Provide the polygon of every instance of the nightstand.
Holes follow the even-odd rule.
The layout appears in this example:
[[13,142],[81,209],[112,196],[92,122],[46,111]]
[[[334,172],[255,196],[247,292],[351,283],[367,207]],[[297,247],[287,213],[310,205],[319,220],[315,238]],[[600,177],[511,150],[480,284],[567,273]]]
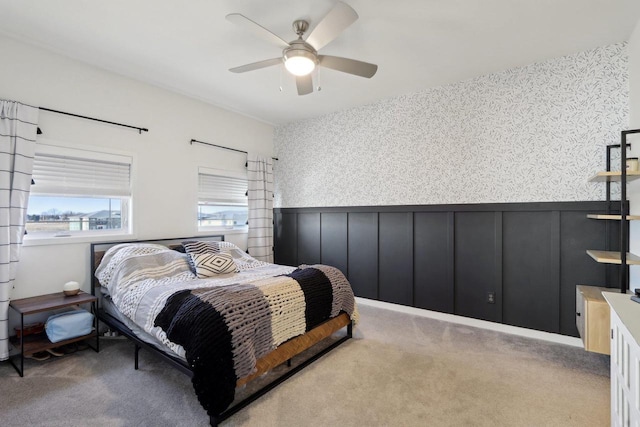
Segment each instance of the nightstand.
[[[90,334],[54,343],[49,340],[45,332],[38,334],[25,336],[24,334],[20,334],[20,338],[15,339],[20,342],[16,347],[20,350],[20,354],[11,356],[9,360],[18,373],[22,377],[24,373],[24,358],[38,352],[95,337],[95,347],[89,346],[97,352],[99,351],[98,321],[97,314],[97,297],[81,291],[77,295],[67,296],[62,292],[21,299],[11,300],[9,306],[11,308],[20,315],[20,327],[22,332],[24,329],[24,317],[30,315],[34,314],[82,304],[90,304],[92,312],[94,315],[94,326],[93,330]],[[13,359],[17,356],[20,358],[19,367]]]

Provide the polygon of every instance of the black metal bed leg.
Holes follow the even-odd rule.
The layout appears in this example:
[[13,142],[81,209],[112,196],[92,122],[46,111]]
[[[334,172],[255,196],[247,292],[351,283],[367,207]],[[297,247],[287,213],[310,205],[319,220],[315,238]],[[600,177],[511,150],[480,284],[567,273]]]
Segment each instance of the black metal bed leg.
[[347,326],[347,337],[352,338],[353,336],[353,321],[351,321]]
[[292,365],[292,359],[288,359],[287,362],[287,367],[291,367]]
[[134,366],[135,370],[138,370],[139,364],[139,352],[141,347],[139,345],[135,344],[134,343],[135,349]]

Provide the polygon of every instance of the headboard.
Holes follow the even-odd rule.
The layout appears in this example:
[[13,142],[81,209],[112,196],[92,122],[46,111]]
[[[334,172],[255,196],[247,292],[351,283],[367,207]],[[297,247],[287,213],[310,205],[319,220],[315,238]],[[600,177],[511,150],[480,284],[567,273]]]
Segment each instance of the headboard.
[[95,272],[107,250],[116,245],[124,243],[152,243],[166,246],[171,249],[176,249],[182,247],[182,242],[188,240],[211,241],[224,241],[224,235],[211,235],[209,236],[199,236],[179,238],[154,239],[150,240],[139,240],[117,241],[94,243],[90,244],[90,271],[91,276],[90,280],[91,284],[91,294],[95,296],[95,289],[99,284],[97,278],[95,276]]

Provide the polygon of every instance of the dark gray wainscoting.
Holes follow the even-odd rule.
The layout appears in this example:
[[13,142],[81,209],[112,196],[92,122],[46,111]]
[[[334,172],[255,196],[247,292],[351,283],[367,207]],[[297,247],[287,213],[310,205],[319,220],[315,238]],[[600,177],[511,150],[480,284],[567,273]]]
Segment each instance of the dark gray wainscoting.
[[587,249],[619,250],[619,222],[588,219],[587,213],[619,213],[619,202],[571,202],[353,207],[301,208],[274,208],[275,263],[293,265],[320,263],[336,266],[347,276],[357,296],[577,337],[575,323],[575,286],[579,284],[618,287],[619,267],[598,264],[585,253]]

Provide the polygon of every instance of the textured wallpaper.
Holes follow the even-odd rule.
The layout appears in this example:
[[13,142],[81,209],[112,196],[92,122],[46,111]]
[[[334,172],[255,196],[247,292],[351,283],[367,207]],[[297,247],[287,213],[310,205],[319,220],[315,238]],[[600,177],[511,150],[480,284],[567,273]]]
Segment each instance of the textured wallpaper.
[[617,44],[377,102],[373,104],[277,127],[275,133],[275,147],[279,159],[274,168],[277,207],[300,207],[553,201],[604,200],[604,184],[589,183],[588,178],[605,167],[605,145],[619,142],[620,130],[628,128],[629,98],[626,44]]

